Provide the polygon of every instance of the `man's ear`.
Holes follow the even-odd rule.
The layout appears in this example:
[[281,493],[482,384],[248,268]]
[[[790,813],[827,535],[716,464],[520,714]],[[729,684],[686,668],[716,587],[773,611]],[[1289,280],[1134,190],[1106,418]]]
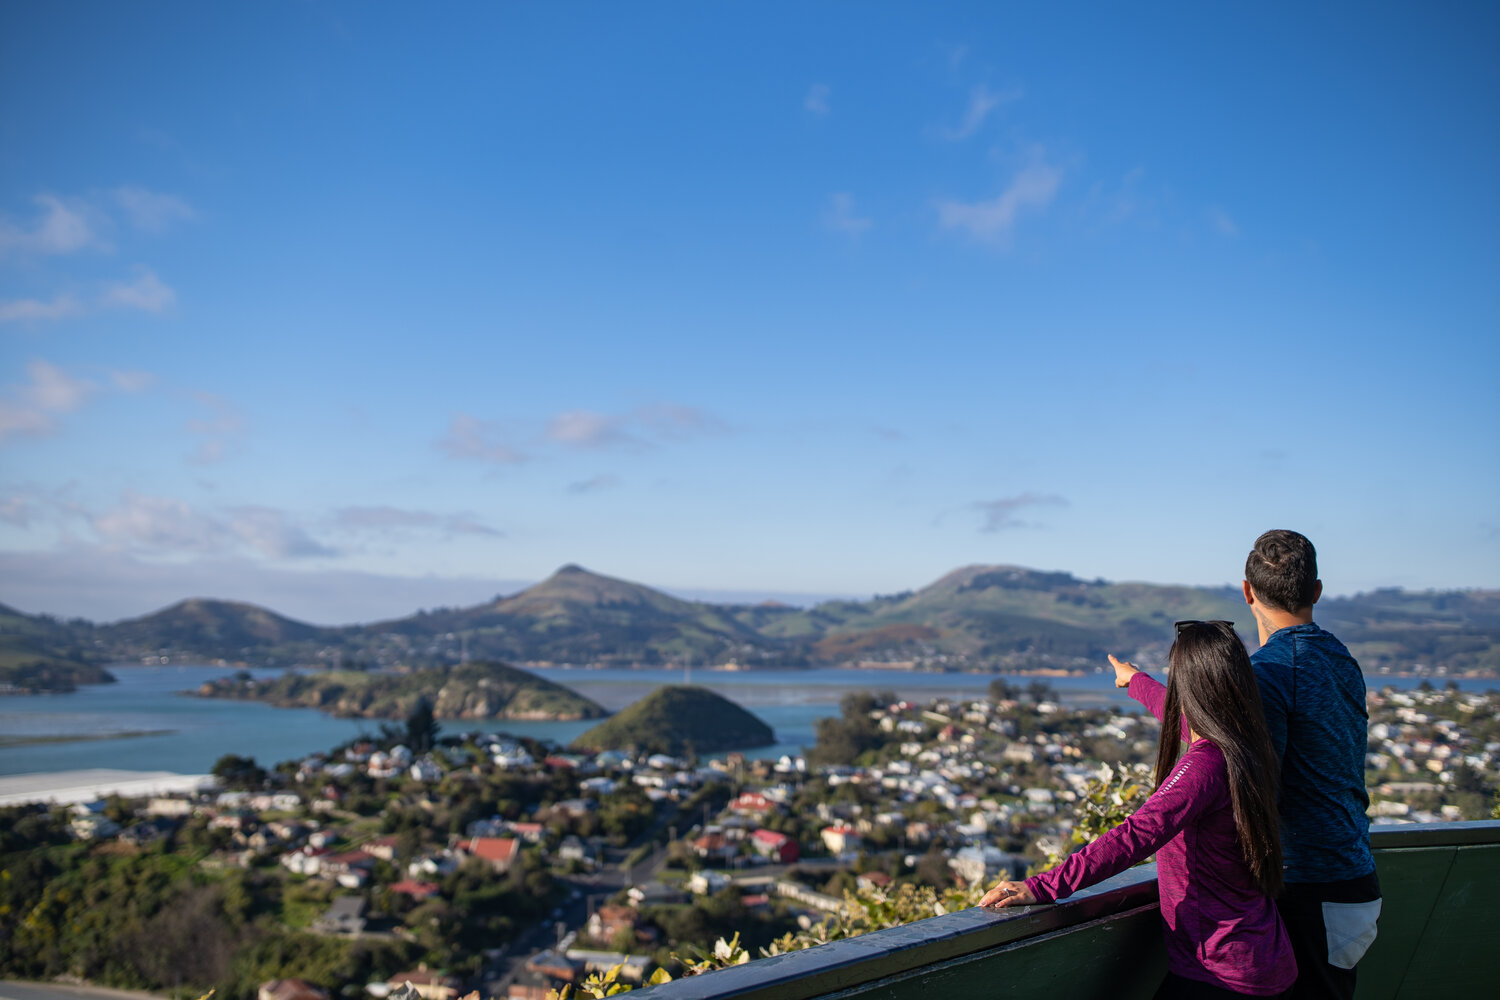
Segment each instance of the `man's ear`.
[[1245,603],[1252,606],[1256,603],[1254,592],[1248,580],[1243,580],[1242,586]]
[[1323,586],[1321,580],[1315,581],[1311,604],[1316,605],[1320,599],[1323,591]]

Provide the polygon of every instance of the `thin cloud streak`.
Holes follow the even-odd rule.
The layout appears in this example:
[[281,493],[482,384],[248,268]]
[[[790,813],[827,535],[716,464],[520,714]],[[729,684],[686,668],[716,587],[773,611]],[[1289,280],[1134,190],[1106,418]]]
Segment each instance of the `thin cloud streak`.
[[89,247],[108,248],[90,221],[88,207],[76,201],[66,201],[50,194],[38,194],[32,200],[40,209],[40,217],[29,227],[16,225],[7,220],[0,221],[0,257],[9,253],[38,255],[60,255],[72,253]]
[[872,219],[858,214],[852,194],[845,192],[836,192],[830,196],[822,216],[823,225],[830,230],[854,237],[858,237],[872,228],[874,224]]
[[1210,206],[1206,212],[1207,219],[1216,232],[1224,236],[1233,238],[1239,235],[1239,229],[1233,218],[1220,206]]
[[1039,162],[1019,171],[1004,191],[993,199],[978,202],[940,201],[937,206],[939,224],[944,228],[963,232],[979,242],[1002,243],[1008,240],[1022,210],[1041,211],[1049,205],[1060,186],[1062,170]]
[[453,417],[446,433],[436,444],[438,449],[455,458],[474,460],[496,465],[514,465],[528,461],[530,457],[500,439],[500,427],[495,423],[483,421],[469,414],[459,413]]
[[127,492],[113,509],[87,517],[89,525],[103,544],[121,547],[142,556],[173,556],[232,553],[245,547],[268,558],[283,560],[336,556],[339,551],[316,541],[284,511],[262,505],[244,505],[228,508],[222,517],[200,511],[179,498],[152,496]]
[[131,309],[160,314],[176,303],[176,292],[160,280],[152,270],[142,267],[137,269],[135,278],[127,282],[114,282],[107,286],[102,297],[102,305],[112,308]]
[[1020,99],[1022,92],[1014,88],[999,92],[992,92],[986,86],[981,84],[972,89],[969,101],[962,118],[957,126],[941,128],[938,133],[944,138],[951,141],[958,141],[969,138],[978,132],[990,114],[998,108]]
[[196,217],[193,209],[183,200],[171,195],[152,192],[140,187],[127,185],[116,189],[113,194],[115,201],[135,228],[149,233],[160,233],[175,223],[190,221]]
[[619,477],[613,474],[600,474],[587,479],[569,484],[568,491],[574,494],[586,494],[599,492],[615,488],[621,485]]
[[354,506],[342,508],[335,513],[334,524],[341,529],[386,534],[403,534],[415,530],[434,529],[448,536],[471,535],[502,538],[504,533],[481,523],[471,513],[443,514],[420,510],[412,510],[383,505],[372,506]]
[[62,294],[55,297],[49,302],[36,299],[24,299],[0,302],[0,323],[52,321],[78,315],[84,312],[83,305],[71,295]]
[[831,94],[831,88],[827,85],[819,83],[811,86],[803,102],[804,109],[809,112],[820,116],[829,114],[831,110],[829,102]]
[[77,410],[97,388],[91,381],[71,377],[58,367],[38,358],[27,365],[28,383],[8,388],[0,398],[0,444],[15,436],[42,436],[56,432],[56,417]]
[[189,420],[185,426],[188,431],[202,439],[197,447],[188,457],[189,464],[198,465],[215,464],[237,452],[241,441],[247,430],[247,423],[238,406],[230,400],[209,392],[197,392],[192,395],[194,401],[208,411],[208,416]]
[[1017,513],[1028,508],[1046,507],[1055,508],[1069,506],[1068,501],[1060,495],[1026,492],[1015,496],[988,501],[979,501],[972,504],[971,508],[981,513],[982,521],[979,531],[986,533],[993,533],[1006,530],[1035,527],[1036,523],[1022,520]]

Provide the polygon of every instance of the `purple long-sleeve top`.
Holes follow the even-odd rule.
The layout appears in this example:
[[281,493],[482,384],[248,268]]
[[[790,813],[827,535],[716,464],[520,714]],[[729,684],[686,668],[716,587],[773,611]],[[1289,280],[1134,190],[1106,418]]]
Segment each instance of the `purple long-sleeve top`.
[[[1232,812],[1226,764],[1221,750],[1208,739],[1195,739],[1166,780],[1130,818],[1065,859],[1057,868],[1025,880],[1039,902],[1052,902],[1120,872],[1156,853],[1160,902],[1169,970],[1180,976],[1251,995],[1272,995],[1290,988],[1298,975],[1292,948],[1274,903],[1257,887],[1244,860]],[[1164,717],[1165,687],[1142,672],[1132,676],[1128,694],[1158,718]]]

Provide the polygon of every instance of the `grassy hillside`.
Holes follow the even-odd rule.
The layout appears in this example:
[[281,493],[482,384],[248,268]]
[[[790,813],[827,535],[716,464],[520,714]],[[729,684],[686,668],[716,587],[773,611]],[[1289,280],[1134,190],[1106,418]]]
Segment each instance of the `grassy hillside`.
[[607,714],[601,706],[571,690],[527,672],[500,663],[476,662],[447,667],[435,667],[399,673],[339,670],[288,673],[274,679],[258,682],[245,673],[204,684],[197,693],[204,696],[256,700],[283,707],[313,707],[339,716],[393,719],[405,718],[422,698],[429,700],[438,719],[596,719]]
[[77,685],[114,682],[115,678],[100,666],[90,639],[91,627],[82,622],[64,623],[46,616],[30,616],[0,604],[0,691],[15,693],[52,693],[73,691]]
[[[104,626],[11,614],[13,636],[0,632],[0,665],[7,650],[35,660],[90,651],[120,659],[166,655],[175,660],[222,659],[244,663],[395,668],[452,665],[463,659],[612,666],[737,663],[754,669],[876,662],[911,664],[928,669],[1020,671],[1096,669],[1110,651],[1158,665],[1172,637],[1171,622],[1181,618],[1221,618],[1233,621],[1246,641],[1255,642],[1254,623],[1237,589],[1106,582],[1014,566],[964,566],[919,590],[855,601],[830,601],[805,610],[776,604],[733,606],[682,600],[641,585],[568,566],[534,587],[469,608],[434,609],[389,622],[327,629],[294,621],[253,605],[203,600],[186,601],[146,617]],[[1384,590],[1321,602],[1316,619],[1345,640],[1367,669],[1500,675],[1500,591],[1417,593]]]
[[292,620],[251,604],[203,599],[185,600],[153,614],[100,627],[97,633],[119,657],[132,658],[144,655],[179,656],[186,653],[199,658],[237,660],[255,657],[267,649],[299,642],[316,642],[333,638],[335,630],[321,628]]
[[1096,666],[1110,652],[1148,656],[1164,651],[1171,638],[1171,622],[1180,618],[1222,618],[1235,621],[1243,635],[1253,635],[1253,621],[1233,590],[1122,584],[1080,580],[1069,575],[1002,566],[970,566],[954,571],[921,590],[858,602],[832,602],[777,620],[770,631],[794,641],[799,636],[819,636],[811,651],[817,659],[909,661],[956,668],[1071,669]]
[[724,606],[684,601],[639,584],[607,577],[571,565],[561,568],[550,578],[519,593],[472,608],[441,610],[359,629],[355,642],[377,637],[368,647],[376,658],[402,644],[419,647],[433,635],[462,634],[471,655],[522,662],[593,663],[623,665],[683,662],[712,663],[738,658],[761,665],[783,665],[787,654],[784,644],[764,636],[742,622]]
[[774,742],[774,733],[764,722],[734,703],[702,687],[677,685],[662,687],[581,735],[572,744],[574,748],[595,751],[610,749],[631,749],[680,755],[688,751],[707,753],[769,745]]

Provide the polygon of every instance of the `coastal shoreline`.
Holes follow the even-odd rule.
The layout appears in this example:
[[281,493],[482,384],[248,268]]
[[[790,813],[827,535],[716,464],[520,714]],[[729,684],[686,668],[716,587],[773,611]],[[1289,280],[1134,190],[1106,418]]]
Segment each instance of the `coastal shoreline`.
[[167,771],[131,771],[108,769],[86,769],[77,771],[39,772],[0,776],[0,807],[40,802],[70,805],[92,801],[112,795],[130,798],[194,792],[217,783],[217,779],[207,774],[184,774]]

